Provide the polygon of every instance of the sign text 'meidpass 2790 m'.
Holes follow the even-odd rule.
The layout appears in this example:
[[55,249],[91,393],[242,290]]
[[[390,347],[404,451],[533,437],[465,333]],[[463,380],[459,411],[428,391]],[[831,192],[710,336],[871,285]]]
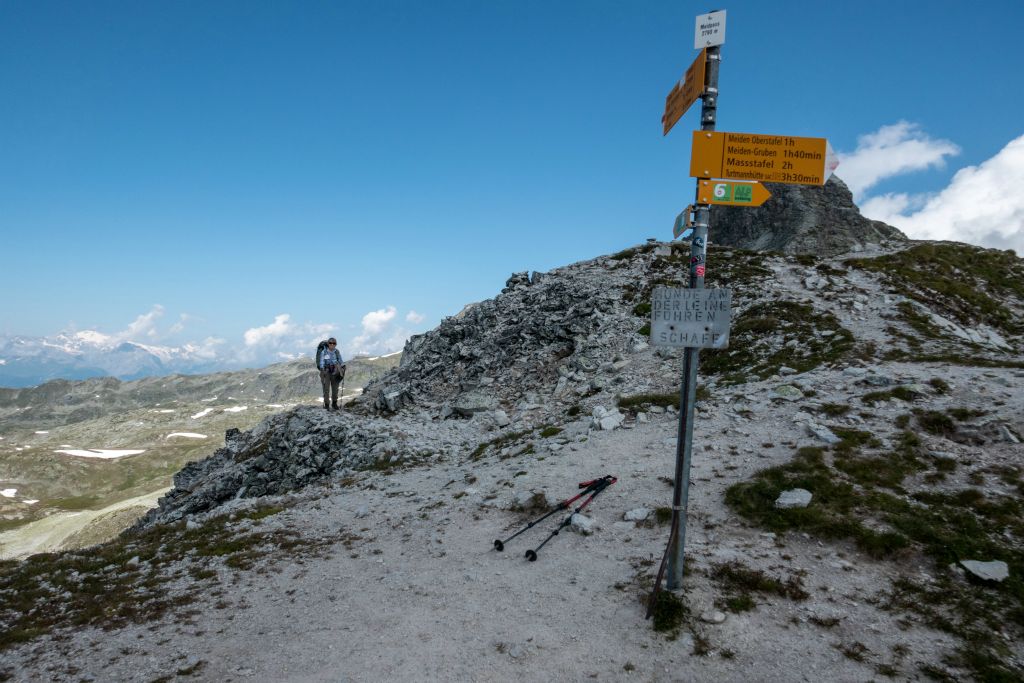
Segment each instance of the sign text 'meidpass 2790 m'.
[[724,348],[728,346],[731,312],[731,292],[730,288],[695,289],[664,287],[656,287],[652,294],[651,345],[656,346],[706,348]]

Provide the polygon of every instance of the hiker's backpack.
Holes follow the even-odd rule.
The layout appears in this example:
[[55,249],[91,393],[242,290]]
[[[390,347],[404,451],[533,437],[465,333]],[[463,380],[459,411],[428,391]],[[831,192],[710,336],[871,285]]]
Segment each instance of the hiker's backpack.
[[320,366],[319,363],[321,355],[328,345],[328,340],[324,340],[319,343],[315,356],[315,365],[318,370]]

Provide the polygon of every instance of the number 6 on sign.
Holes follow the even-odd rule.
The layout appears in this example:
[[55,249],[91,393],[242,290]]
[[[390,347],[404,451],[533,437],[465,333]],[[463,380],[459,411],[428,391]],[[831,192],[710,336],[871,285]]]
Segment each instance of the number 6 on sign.
[[730,185],[727,183],[715,183],[713,190],[714,199],[725,200],[729,200],[729,195]]

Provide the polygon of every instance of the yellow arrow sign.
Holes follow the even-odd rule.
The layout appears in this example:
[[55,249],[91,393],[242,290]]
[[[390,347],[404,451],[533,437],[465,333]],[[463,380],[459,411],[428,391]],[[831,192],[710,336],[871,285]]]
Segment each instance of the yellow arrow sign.
[[835,155],[826,139],[773,135],[704,131],[694,131],[690,175],[699,178],[732,178],[758,181],[797,184],[823,185],[838,165]]
[[663,136],[667,134],[694,102],[703,94],[705,83],[706,49],[702,49],[681,80],[677,82],[666,98],[665,112],[662,118],[663,126]]
[[700,180],[698,186],[698,202],[707,204],[756,207],[761,205],[773,195],[759,182],[726,181],[718,180]]

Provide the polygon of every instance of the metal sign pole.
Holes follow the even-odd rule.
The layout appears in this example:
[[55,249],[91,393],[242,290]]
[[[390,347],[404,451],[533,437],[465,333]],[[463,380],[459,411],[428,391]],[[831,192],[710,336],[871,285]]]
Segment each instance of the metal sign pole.
[[[682,382],[680,394],[680,404],[673,500],[673,528],[678,531],[671,540],[668,555],[667,588],[672,591],[682,587],[686,526],[686,517],[692,448],[694,413],[696,393],[699,348],[686,347]],[[689,276],[689,288],[694,289],[704,289],[704,283],[707,239],[710,216],[710,204],[701,202],[701,181],[707,179],[697,178],[697,185]],[[716,123],[720,46],[707,47],[706,80],[705,93],[702,97],[701,130],[714,131]]]

